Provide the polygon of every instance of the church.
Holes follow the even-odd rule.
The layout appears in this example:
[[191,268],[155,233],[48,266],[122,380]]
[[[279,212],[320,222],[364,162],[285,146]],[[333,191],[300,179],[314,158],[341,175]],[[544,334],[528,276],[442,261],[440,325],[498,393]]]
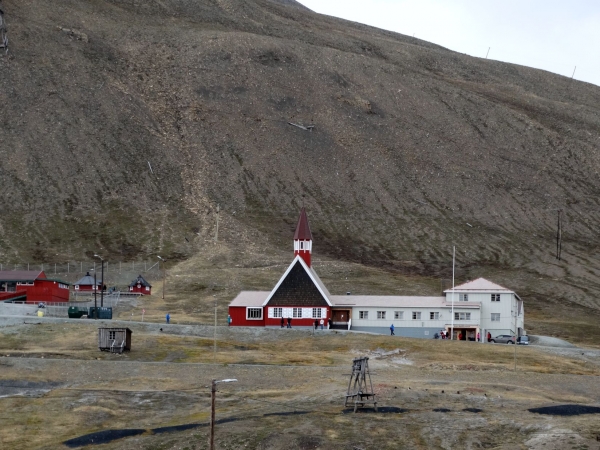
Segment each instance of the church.
[[454,331],[453,339],[475,340],[478,335],[482,341],[488,332],[492,336],[503,334],[520,336],[525,334],[523,301],[515,292],[482,278],[461,285],[443,292],[442,296],[402,296],[332,295],[311,266],[312,247],[313,241],[306,210],[302,208],[293,239],[294,259],[271,291],[242,291],[229,305],[230,326],[288,327],[288,322],[291,327],[312,327],[323,320],[325,328],[329,328],[389,334],[391,325],[395,327],[395,335],[409,337],[432,338],[442,330]]

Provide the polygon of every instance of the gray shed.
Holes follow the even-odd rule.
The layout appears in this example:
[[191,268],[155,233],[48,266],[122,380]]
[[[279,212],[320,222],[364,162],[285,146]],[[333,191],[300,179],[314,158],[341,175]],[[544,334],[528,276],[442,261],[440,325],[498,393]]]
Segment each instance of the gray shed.
[[109,351],[112,353],[121,353],[124,351],[130,351],[131,347],[131,339],[132,331],[128,328],[98,328],[98,348],[102,351]]

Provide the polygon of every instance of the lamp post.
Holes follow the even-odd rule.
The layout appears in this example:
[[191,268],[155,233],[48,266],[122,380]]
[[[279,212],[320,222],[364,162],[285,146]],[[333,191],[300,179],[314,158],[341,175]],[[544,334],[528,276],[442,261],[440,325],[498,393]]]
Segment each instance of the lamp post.
[[214,436],[215,414],[216,389],[216,385],[219,383],[237,382],[237,379],[231,379],[217,380],[219,381],[213,379],[211,386],[211,413],[210,428],[210,432],[209,449],[214,450]]
[[102,257],[96,254],[94,254],[94,257],[96,257],[100,259],[101,261],[101,307],[103,307],[103,300],[104,282],[104,271],[103,273],[104,267],[104,261]]
[[158,259],[162,261],[163,263],[163,282],[162,295],[162,299],[166,298],[165,297],[165,293],[166,277],[166,259],[162,258],[161,256],[157,255]]

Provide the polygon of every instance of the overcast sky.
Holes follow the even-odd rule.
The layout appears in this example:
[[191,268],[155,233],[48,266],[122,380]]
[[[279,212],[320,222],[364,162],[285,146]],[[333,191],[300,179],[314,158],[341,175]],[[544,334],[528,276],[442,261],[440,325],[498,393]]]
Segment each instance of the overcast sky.
[[423,39],[456,51],[479,57],[485,57],[490,46],[489,58],[538,68],[571,77],[576,66],[574,78],[600,86],[600,0],[388,0],[297,0],[316,12],[363,23]]

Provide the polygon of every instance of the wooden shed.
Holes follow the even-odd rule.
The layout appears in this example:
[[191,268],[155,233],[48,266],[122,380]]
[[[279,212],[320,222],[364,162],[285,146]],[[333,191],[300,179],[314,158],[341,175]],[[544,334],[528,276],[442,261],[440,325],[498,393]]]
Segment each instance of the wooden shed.
[[112,353],[121,353],[124,351],[129,351],[131,348],[131,339],[132,331],[128,328],[98,328],[98,348],[102,351],[109,351]]

